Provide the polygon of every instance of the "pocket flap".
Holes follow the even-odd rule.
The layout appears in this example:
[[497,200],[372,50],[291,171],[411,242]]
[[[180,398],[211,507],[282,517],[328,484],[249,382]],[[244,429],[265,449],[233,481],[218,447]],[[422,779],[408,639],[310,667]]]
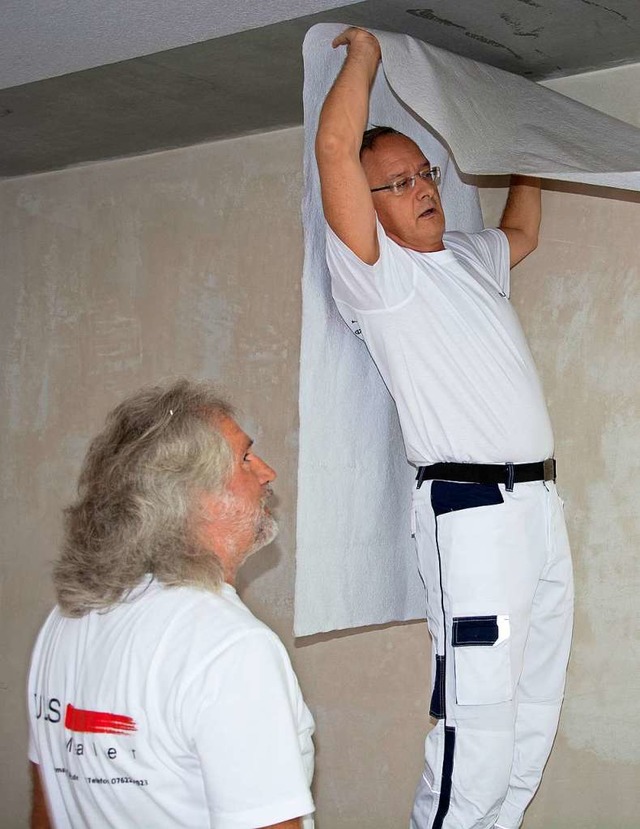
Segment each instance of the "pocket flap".
[[470,646],[490,646],[495,644],[499,637],[498,619],[496,615],[490,616],[454,617],[453,622],[452,641],[453,647]]

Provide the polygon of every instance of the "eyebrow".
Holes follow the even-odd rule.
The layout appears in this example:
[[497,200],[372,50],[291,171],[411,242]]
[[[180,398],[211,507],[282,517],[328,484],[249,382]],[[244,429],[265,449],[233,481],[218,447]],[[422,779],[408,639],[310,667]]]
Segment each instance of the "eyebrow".
[[[412,174],[405,171],[390,174],[386,177],[391,180],[407,176]],[[416,172],[426,167],[432,168],[430,162],[425,158],[421,164],[416,168]]]

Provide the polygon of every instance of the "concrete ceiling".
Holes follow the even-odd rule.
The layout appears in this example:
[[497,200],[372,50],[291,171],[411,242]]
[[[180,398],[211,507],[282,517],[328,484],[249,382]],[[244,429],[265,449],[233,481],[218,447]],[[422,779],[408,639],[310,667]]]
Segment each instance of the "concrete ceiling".
[[66,167],[73,164],[152,151],[302,123],[302,41],[306,30],[316,22],[342,22],[406,33],[458,53],[537,80],[640,61],[640,0],[425,0],[373,0],[336,6],[333,0],[272,0],[268,3],[209,0],[151,2],[147,0],[86,0],[81,4],[67,0],[3,0],[0,40],[0,176],[14,176]]

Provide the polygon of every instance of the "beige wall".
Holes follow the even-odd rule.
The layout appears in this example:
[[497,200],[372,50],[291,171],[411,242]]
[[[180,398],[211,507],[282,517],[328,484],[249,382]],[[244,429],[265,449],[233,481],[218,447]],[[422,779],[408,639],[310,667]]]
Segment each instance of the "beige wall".
[[[640,482],[638,456],[640,448],[640,377],[637,367],[640,355],[640,194],[548,183],[544,191],[540,248],[513,271],[512,298],[522,321],[541,374],[555,432],[560,491],[566,502],[565,510],[573,551],[576,592],[575,632],[565,701],[558,737],[542,785],[527,814],[526,829],[635,829],[640,826],[640,654],[638,593],[640,589]],[[548,82],[549,87],[640,127],[640,64]],[[505,192],[485,190],[481,197],[487,225],[498,221]]]
[[[140,384],[174,373],[218,379],[243,412],[242,421],[256,437],[258,450],[278,469],[277,491],[283,530],[278,541],[244,568],[241,589],[246,602],[285,639],[318,726],[316,792],[319,829],[394,829],[406,826],[413,792],[422,763],[429,643],[422,623],[291,641],[297,426],[297,387],[302,249],[299,216],[302,134],[296,129],[0,183],[0,212],[3,230],[0,318],[2,425],[0,433],[2,546],[0,608],[1,826],[25,826],[27,793],[24,685],[30,645],[52,601],[49,571],[59,538],[59,511],[70,500],[83,450],[111,405]],[[636,462],[640,398],[634,371],[640,347],[640,284],[637,261],[640,203],[569,192],[544,192],[545,215],[541,248],[514,273],[514,296],[542,373],[556,431],[563,491],[575,554],[578,599],[576,633],[566,705],[554,755],[526,823],[527,829],[621,829],[636,826],[640,728],[637,617],[639,521],[635,504],[640,493]],[[614,98],[630,110],[614,113],[639,123],[637,101],[624,90],[640,87],[640,65],[617,81],[607,76],[601,108]],[[488,190],[482,197],[487,216],[496,216],[504,193]],[[580,82],[597,99],[599,75]]]

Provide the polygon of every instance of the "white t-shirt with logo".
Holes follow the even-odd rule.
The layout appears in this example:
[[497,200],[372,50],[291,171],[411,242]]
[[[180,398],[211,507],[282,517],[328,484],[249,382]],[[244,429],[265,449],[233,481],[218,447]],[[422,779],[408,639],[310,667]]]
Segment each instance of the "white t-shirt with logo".
[[444,234],[445,251],[424,254],[402,247],[387,237],[378,221],[379,259],[373,266],[363,262],[327,227],[326,257],[332,280],[332,293],[342,317],[355,333],[363,338],[397,406],[408,460],[419,466],[438,462],[515,463],[538,461],[553,456],[553,435],[537,372],[516,313],[509,302],[509,246],[505,233],[493,228],[474,234],[451,232]]
[[[64,618],[55,608],[43,626],[34,649],[28,685],[31,760],[39,765],[55,829],[93,827],[253,829],[311,813],[314,808],[309,788],[313,771],[313,719],[303,700],[285,648],[275,634],[251,614],[231,586],[224,584],[219,594],[187,587],[167,588],[148,577],[126,601],[105,612],[93,612],[79,619]],[[305,827],[313,826],[312,817],[306,817]]]

